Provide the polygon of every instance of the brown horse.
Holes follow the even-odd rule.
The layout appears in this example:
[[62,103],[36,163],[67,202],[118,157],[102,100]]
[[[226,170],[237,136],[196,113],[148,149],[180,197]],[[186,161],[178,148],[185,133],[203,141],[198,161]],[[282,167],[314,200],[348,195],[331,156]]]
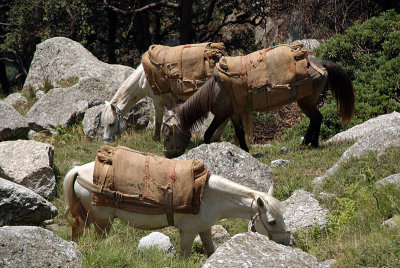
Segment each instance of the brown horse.
[[[221,81],[218,71],[215,70],[213,76],[191,97],[184,103],[175,109],[175,113],[168,118],[163,124],[161,132],[164,138],[164,155],[169,158],[176,157],[183,154],[190,140],[190,130],[201,123],[210,110],[215,116],[204,136],[204,142],[209,144],[216,129],[229,118],[231,118],[240,146],[243,150],[248,151],[248,147],[245,140],[243,123],[240,116],[243,111],[237,111],[233,106],[232,96]],[[309,58],[307,66],[308,71],[312,80],[311,86],[313,90],[311,94],[297,100],[298,105],[305,115],[310,118],[310,124],[304,137],[303,144],[318,148],[318,142],[323,115],[317,110],[317,101],[321,91],[326,85],[332,91],[338,104],[339,115],[342,119],[342,123],[346,123],[350,121],[354,114],[355,99],[353,86],[350,78],[344,69],[333,62],[322,60],[315,58]],[[324,68],[327,71],[321,72]],[[281,105],[289,103],[289,101]]]

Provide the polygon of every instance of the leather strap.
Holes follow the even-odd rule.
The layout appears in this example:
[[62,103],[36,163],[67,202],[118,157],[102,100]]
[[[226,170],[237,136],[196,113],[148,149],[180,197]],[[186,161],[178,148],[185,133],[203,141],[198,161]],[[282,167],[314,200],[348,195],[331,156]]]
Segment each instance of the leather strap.
[[308,62],[312,68],[313,68],[317,71],[322,75],[326,74],[325,73],[324,71],[315,64],[307,57]]
[[116,191],[109,190],[105,188],[103,188],[99,193],[97,185],[93,184],[94,183],[89,182],[82,177],[78,175],[76,178],[76,181],[83,187],[87,189],[92,192],[103,194],[110,197],[115,198],[118,194],[120,197],[118,198],[122,198],[125,200],[133,199],[136,200],[139,198],[141,198],[141,194],[134,195],[124,194],[121,193]]
[[165,193],[165,198],[166,202],[165,207],[166,205],[166,213],[167,221],[169,226],[174,226],[174,222],[173,205],[173,197],[172,190],[168,187]]
[[97,190],[97,192],[101,192],[104,187],[105,181],[108,171],[110,167],[110,165],[108,164],[104,164],[99,180]]

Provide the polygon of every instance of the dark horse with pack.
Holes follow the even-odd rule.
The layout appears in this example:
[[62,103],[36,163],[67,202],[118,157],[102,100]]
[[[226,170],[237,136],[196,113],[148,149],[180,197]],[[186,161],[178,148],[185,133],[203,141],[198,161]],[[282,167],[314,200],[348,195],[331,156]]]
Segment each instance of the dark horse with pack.
[[212,77],[193,95],[184,103],[177,107],[172,115],[168,117],[164,123],[161,131],[164,138],[164,153],[166,157],[173,158],[183,154],[191,138],[191,130],[202,123],[209,111],[213,114],[214,118],[204,135],[204,142],[209,144],[216,129],[228,119],[231,118],[240,146],[243,150],[248,151],[248,147],[245,137],[246,127],[250,125],[241,115],[250,111],[271,111],[291,102],[296,101],[303,113],[310,118],[310,124],[304,137],[303,144],[318,147],[322,115],[317,108],[317,101],[322,89],[327,86],[333,93],[338,104],[338,112],[343,124],[349,122],[353,116],[355,102],[353,85],[346,71],[334,62],[308,57],[307,52],[301,45],[281,45],[266,49],[260,50],[244,56],[228,57],[221,58],[214,69]]

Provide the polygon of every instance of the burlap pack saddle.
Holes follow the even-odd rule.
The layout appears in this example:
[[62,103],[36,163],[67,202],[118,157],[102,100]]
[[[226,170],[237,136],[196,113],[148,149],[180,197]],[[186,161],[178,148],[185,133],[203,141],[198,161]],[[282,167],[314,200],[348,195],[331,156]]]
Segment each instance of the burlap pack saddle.
[[142,55],[142,64],[147,78],[152,88],[155,95],[171,93],[183,100],[187,99],[204,84],[211,75],[216,63],[222,56],[226,54],[224,51],[225,47],[222,43],[210,43],[193,44],[171,47],[159,45],[151,45],[147,52]]
[[[305,97],[311,95],[313,90],[312,83],[313,78],[308,71],[308,64],[312,64],[307,57],[307,51],[300,45],[280,45],[272,48],[260,50],[244,56],[230,57],[223,57],[217,64],[216,69],[216,73],[229,93],[232,100],[233,106],[236,111],[241,111],[245,109],[257,111],[266,111],[273,110],[283,105]],[[326,71],[320,69],[314,65],[318,72],[317,75],[322,75]]]
[[108,206],[138,213],[157,215],[166,214],[169,225],[173,225],[173,213],[198,214],[200,209],[201,199],[205,185],[209,177],[210,171],[204,167],[203,162],[198,160],[189,160],[181,161],[163,158],[149,153],[139,152],[123,146],[115,147],[106,145],[99,148],[96,158],[93,176],[93,182],[96,187],[92,194],[92,204],[98,206]]

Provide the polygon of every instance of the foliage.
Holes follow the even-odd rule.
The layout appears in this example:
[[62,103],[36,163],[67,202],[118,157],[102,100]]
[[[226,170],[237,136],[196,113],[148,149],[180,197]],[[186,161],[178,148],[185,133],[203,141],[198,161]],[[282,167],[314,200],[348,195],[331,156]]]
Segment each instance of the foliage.
[[350,125],[343,127],[338,124],[336,113],[336,103],[331,93],[329,94],[324,105],[320,110],[324,116],[324,120],[321,132],[322,137],[326,138],[344,129],[365,121],[376,116],[400,110],[400,74],[398,70],[400,70],[400,15],[394,11],[390,10],[368,20],[361,24],[357,23],[348,29],[345,34],[338,34],[329,39],[326,43],[322,44],[318,56],[324,59],[330,60],[337,63],[349,72],[354,84],[356,100],[356,109],[355,116]]
[[[400,147],[388,151],[377,160],[376,153],[367,154],[359,159],[345,162],[336,173],[329,177],[321,189],[314,189],[317,197],[319,191],[335,194],[335,197],[320,200],[330,212],[328,227],[321,230],[318,225],[303,232],[299,231],[294,234],[297,241],[296,247],[316,256],[318,260],[335,259],[339,267],[349,267],[366,266],[371,267],[398,266],[400,249],[398,234],[400,228],[390,229],[380,227],[381,222],[400,213],[400,189],[392,186],[387,186],[381,189],[374,186],[376,181],[391,174],[400,173],[400,166],[392,164],[400,162]],[[189,260],[181,260],[177,257],[169,257],[165,254],[153,249],[142,251],[136,249],[139,239],[150,232],[131,228],[116,220],[109,235],[104,239],[95,237],[93,227],[78,243],[78,249],[86,256],[82,267],[201,267],[206,257],[201,245],[195,243]],[[303,189],[312,192],[314,188],[312,182],[313,178],[320,176],[337,161],[350,144],[345,144],[338,146],[328,145],[312,150],[299,145],[300,139],[294,138],[283,142],[275,141],[268,146],[254,145],[251,149],[251,153],[261,155],[260,161],[269,165],[273,159],[290,159],[290,164],[283,168],[274,168],[271,178],[275,186],[275,196],[280,200],[286,200],[296,189]],[[71,167],[93,161],[96,150],[104,143],[85,136],[80,125],[76,125],[63,129],[59,128],[59,135],[51,136],[42,135],[38,140],[52,144],[55,148],[54,161],[59,195],[52,201],[59,210],[59,215],[54,220],[57,228],[47,227],[64,239],[71,240],[71,232],[68,222],[70,215],[65,212],[61,185],[62,179]],[[148,130],[135,131],[131,130],[124,133],[120,139],[111,143],[112,146],[123,145],[161,155],[163,148],[161,143],[152,140],[152,132]],[[247,231],[247,219],[230,219],[218,222],[232,235]],[[179,251],[179,234],[175,228],[170,227],[159,230],[169,236],[175,248]],[[282,152],[281,147],[289,147],[289,152]],[[366,254],[372,250],[374,254]]]

